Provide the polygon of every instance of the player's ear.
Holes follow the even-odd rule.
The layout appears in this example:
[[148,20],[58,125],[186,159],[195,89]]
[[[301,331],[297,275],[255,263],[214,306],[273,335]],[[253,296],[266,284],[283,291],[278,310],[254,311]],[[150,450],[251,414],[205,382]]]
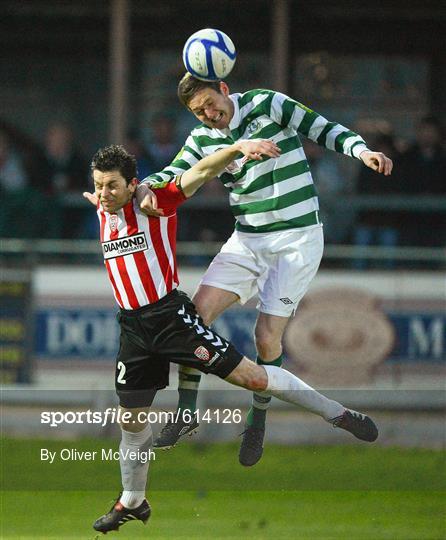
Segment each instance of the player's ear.
[[226,98],[229,94],[229,88],[227,84],[224,81],[220,81],[220,91]]
[[128,187],[131,193],[133,193],[135,192],[139,182],[138,182],[137,178],[134,178],[129,182]]

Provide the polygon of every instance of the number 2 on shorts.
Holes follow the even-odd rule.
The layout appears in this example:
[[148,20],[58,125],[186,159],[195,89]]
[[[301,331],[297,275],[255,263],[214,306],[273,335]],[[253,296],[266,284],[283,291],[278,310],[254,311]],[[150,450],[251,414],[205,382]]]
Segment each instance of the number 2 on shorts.
[[117,378],[117,382],[121,384],[126,384],[126,380],[124,378],[126,370],[126,367],[122,361],[119,361],[117,365],[117,369],[119,370],[119,374]]

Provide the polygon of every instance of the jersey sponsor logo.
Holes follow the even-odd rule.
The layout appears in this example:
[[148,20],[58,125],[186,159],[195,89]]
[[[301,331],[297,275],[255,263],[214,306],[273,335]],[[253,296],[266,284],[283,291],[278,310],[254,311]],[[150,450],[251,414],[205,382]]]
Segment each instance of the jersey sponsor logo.
[[203,346],[200,346],[195,349],[194,353],[197,358],[206,362],[209,360],[210,356],[210,354],[208,350]]
[[228,164],[225,169],[228,173],[233,174],[240,172],[244,163],[243,159],[239,159],[241,160],[235,160]]
[[111,214],[109,220],[109,225],[110,229],[112,232],[116,232],[118,227],[118,218],[117,214]]
[[144,232],[141,232],[134,235],[108,241],[102,242],[102,247],[104,259],[106,260],[147,250],[148,246]]

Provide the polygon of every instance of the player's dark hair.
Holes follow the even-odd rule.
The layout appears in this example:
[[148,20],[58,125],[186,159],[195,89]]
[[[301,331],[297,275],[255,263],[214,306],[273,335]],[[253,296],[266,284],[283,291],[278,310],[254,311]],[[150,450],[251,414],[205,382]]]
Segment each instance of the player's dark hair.
[[220,85],[220,81],[203,81],[196,78],[187,72],[180,81],[178,85],[177,94],[180,101],[188,109],[188,102],[192,99],[196,92],[205,88],[211,88],[221,94]]
[[111,145],[106,147],[99,149],[93,157],[91,164],[91,171],[98,170],[102,172],[119,171],[122,176],[126,181],[127,185],[131,182],[132,179],[137,177],[137,171],[136,158],[127,152],[123,146],[119,145]]

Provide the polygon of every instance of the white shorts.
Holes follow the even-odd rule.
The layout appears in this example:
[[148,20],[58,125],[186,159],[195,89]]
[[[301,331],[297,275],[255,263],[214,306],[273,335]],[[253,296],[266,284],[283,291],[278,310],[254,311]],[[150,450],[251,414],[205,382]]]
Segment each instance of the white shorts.
[[203,277],[200,283],[233,292],[240,297],[240,303],[243,304],[258,292],[259,299],[257,309],[262,312],[273,315],[288,317],[293,314],[317,271],[323,254],[323,233],[321,224],[305,229],[293,229],[263,234],[234,232],[213,260]]

